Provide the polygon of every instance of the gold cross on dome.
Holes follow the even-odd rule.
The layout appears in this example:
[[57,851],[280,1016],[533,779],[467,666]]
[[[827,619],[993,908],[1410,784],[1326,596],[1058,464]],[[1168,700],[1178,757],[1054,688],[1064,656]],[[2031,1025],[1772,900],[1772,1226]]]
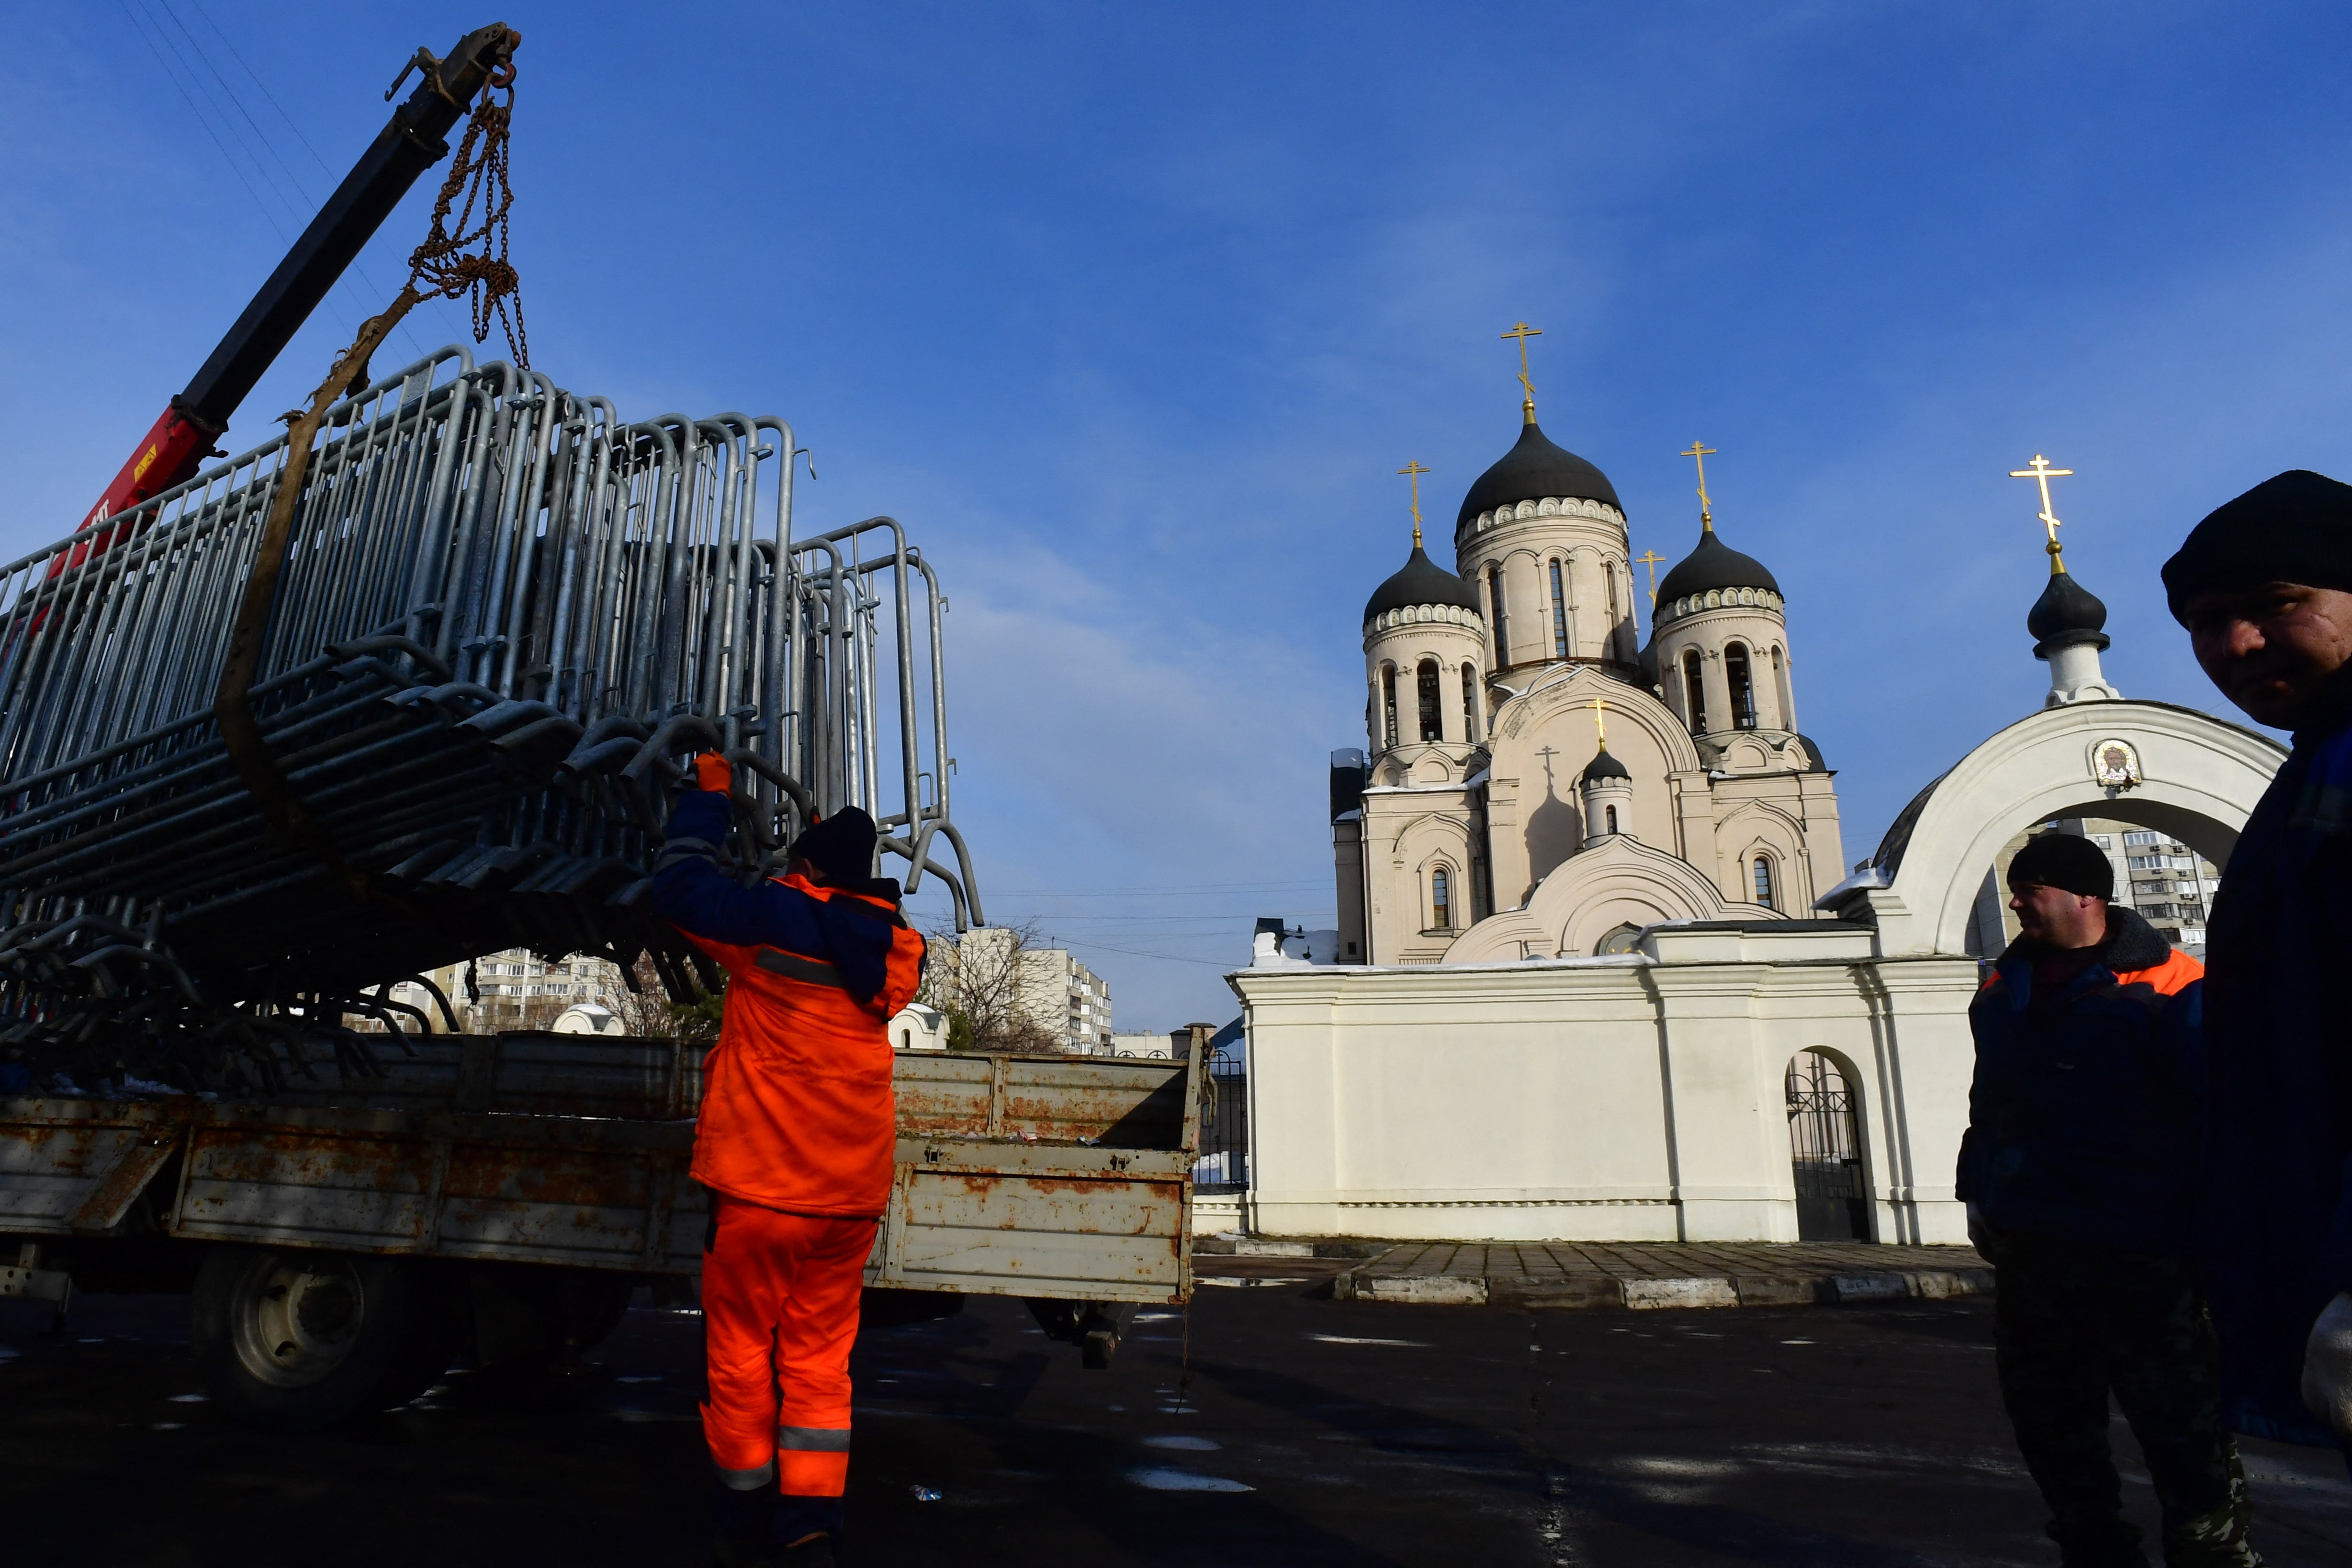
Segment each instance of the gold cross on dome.
[[1598,697],[1592,700],[1591,705],[1595,717],[1598,743],[1601,750],[1606,750],[1605,715],[1605,701]]
[[1711,501],[1705,484],[1704,456],[1717,455],[1716,449],[1704,447],[1702,443],[1695,439],[1692,447],[1683,450],[1679,455],[1693,457],[1697,466],[1698,485],[1696,492],[1702,503],[1702,515],[1703,528],[1711,531]]
[[1396,470],[1398,474],[1409,477],[1411,487],[1411,508],[1413,525],[1413,543],[1416,550],[1423,546],[1422,521],[1418,507],[1418,477],[1432,471],[1412,459],[1405,468]]
[[1655,565],[1664,559],[1653,551],[1648,551],[1642,556],[1633,559],[1646,565],[1649,584],[1648,595],[1654,605],[1656,596],[1656,583]]
[[1541,330],[1531,327],[1522,320],[1515,323],[1514,327],[1499,335],[1502,339],[1517,339],[1521,368],[1517,378],[1525,390],[1524,408],[1531,420],[1534,407],[1533,387],[1529,374],[1527,343],[1528,336],[1542,335]]
[[2048,480],[2054,477],[2072,477],[2074,470],[2052,468],[2045,457],[2037,453],[2027,468],[2010,471],[2010,477],[2036,479],[2039,485],[2042,505],[2039,520],[2044,522],[2048,539],[2045,551],[2051,556],[2053,575],[2064,572],[2057,533],[2062,521],[2054,515]]

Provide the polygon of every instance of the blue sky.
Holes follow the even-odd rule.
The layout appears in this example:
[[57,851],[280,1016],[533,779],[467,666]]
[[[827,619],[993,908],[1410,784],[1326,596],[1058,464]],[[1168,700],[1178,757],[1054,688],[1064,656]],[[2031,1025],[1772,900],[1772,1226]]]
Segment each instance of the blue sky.
[[[996,920],[1034,919],[1111,980],[1120,1027],[1161,1028],[1235,1010],[1222,980],[1258,913],[1330,918],[1325,752],[1361,740],[1360,606],[1408,547],[1400,466],[1419,458],[1441,541],[1462,491],[1516,437],[1515,359],[1496,333],[1526,318],[1546,431],[1606,470],[1628,506],[1635,548],[1678,559],[1696,534],[1685,446],[1703,436],[1724,535],[1772,567],[1789,595],[1801,721],[1837,767],[1849,861],[1864,857],[1905,798],[2045,689],[2021,622],[2045,572],[2032,488],[2005,476],[2038,450],[2078,473],[2058,489],[2071,566],[2112,608],[2108,675],[2130,695],[2214,705],[2161,605],[2155,568],[2202,512],[2284,467],[2347,473],[2352,14],[2339,7],[2158,5],[613,6],[509,4],[520,31],[515,236],[536,363],[632,414],[738,408],[792,419],[823,476],[801,493],[803,531],[887,510],[912,526],[948,580],[957,803]],[[382,88],[419,42],[441,51],[491,9],[111,0],[3,10],[0,449],[11,473],[0,551],[27,551],[71,525],[275,262],[299,221],[260,170],[215,142],[267,136],[317,197],[383,120]],[[229,443],[255,444],[397,280],[424,222],[428,180],[245,406]],[[238,92],[208,132],[165,62],[220,96],[191,39]],[[452,309],[415,327],[435,343],[463,331]]]

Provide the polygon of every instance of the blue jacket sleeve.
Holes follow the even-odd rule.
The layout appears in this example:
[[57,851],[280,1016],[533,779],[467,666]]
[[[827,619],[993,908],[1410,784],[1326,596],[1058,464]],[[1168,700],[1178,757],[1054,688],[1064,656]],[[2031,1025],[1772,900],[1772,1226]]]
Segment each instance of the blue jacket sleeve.
[[[885,988],[895,931],[905,928],[903,915],[853,897],[820,899],[770,879],[744,887],[719,869],[717,857],[729,825],[728,802],[719,793],[695,791],[683,795],[672,811],[668,836],[657,860],[651,896],[656,911],[688,935],[728,947],[772,947],[835,963],[853,995],[868,1004]],[[877,881],[868,888],[895,895],[896,883]]]
[[831,957],[830,946],[817,914],[819,904],[770,881],[745,888],[719,869],[718,855],[729,824],[727,797],[716,792],[693,791],[682,795],[672,811],[668,833],[656,868],[651,896],[656,911],[686,933],[716,943],[735,946],[773,946],[814,957]]

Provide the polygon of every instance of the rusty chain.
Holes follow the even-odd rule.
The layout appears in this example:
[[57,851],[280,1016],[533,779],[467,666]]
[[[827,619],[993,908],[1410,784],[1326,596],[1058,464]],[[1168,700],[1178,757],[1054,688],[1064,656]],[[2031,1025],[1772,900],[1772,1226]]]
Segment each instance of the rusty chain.
[[[493,316],[503,329],[518,366],[530,368],[519,274],[509,260],[510,214],[514,197],[509,171],[515,72],[511,59],[496,66],[477,101],[434,206],[428,237],[412,253],[409,286],[421,293],[455,300],[469,294],[475,342],[486,342]],[[462,192],[464,199],[452,226],[449,212]],[[493,89],[504,89],[504,102],[493,101]],[[479,253],[466,254],[467,247],[479,244]]]

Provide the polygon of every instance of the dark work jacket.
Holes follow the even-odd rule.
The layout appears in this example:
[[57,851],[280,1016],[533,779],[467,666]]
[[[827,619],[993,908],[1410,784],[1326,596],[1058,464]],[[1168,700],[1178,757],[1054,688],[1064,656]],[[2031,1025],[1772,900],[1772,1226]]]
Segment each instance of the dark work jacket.
[[2126,1251],[2187,1255],[2194,1250],[2197,1159],[2200,1142],[2203,1092],[2200,1041],[2201,966],[2175,950],[2128,908],[2110,907],[2107,936],[2083,969],[2047,997],[2035,995],[2038,967],[2054,950],[2021,938],[2003,952],[1969,1009],[1976,1057],[1969,1126],[1959,1157],[1957,1193],[1997,1228],[2052,1236]]
[[2352,932],[2347,879],[2352,877],[2352,721],[2338,718],[2295,734],[2292,752],[2262,799],[2231,853],[2209,927],[2208,1042],[2211,1062],[2210,1151],[2204,1196],[2205,1279],[2223,1356],[2223,1418],[2239,1430],[2287,1441],[2341,1445],[2300,1401],[2299,1377],[2310,1325],[2335,1294],[2352,1289],[2352,1014],[2347,1014],[2344,965]]
[[814,886],[798,875],[742,886],[720,869],[715,858],[730,826],[728,799],[714,792],[688,792],[676,805],[653,884],[653,906],[730,974],[720,1036],[707,1061],[690,1175],[709,1189],[761,1206],[803,1215],[869,1217],[884,1214],[891,1187],[896,1136],[893,1061],[886,1025],[920,984],[925,943],[902,917],[897,883],[877,879],[853,886]]

